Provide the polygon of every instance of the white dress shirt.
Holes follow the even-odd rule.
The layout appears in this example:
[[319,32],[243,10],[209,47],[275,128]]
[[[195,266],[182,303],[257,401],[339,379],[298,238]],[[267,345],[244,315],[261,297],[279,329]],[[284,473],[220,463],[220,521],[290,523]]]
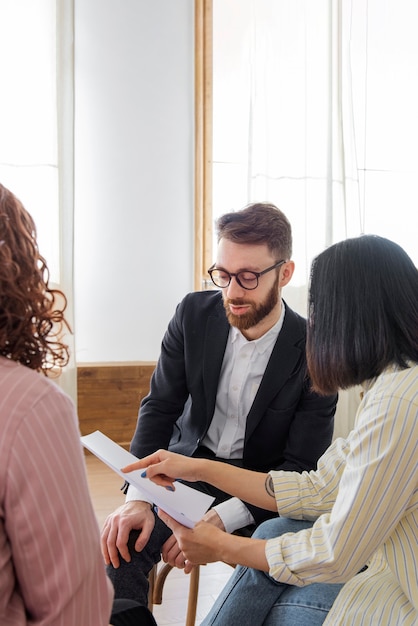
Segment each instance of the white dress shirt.
[[[218,458],[229,459],[242,459],[247,417],[253,403],[279,333],[282,327],[285,313],[285,306],[283,302],[280,317],[276,324],[266,333],[258,339],[250,341],[235,327],[231,327],[225,352],[219,381],[214,415],[206,436],[202,441],[203,445],[212,450]],[[253,516],[243,502],[236,498],[231,498],[214,507],[222,521],[227,532],[232,532],[255,522]]]
[[[257,392],[284,320],[285,312],[285,305],[282,301],[281,315],[276,324],[259,339],[249,340],[235,327],[230,328],[219,380],[214,415],[207,433],[201,444],[213,451],[218,458],[227,459],[242,459],[247,417]],[[253,517],[245,504],[236,498],[231,498],[213,508],[220,517],[228,533],[254,523]],[[126,500],[148,500],[140,491],[130,485],[127,492]]]

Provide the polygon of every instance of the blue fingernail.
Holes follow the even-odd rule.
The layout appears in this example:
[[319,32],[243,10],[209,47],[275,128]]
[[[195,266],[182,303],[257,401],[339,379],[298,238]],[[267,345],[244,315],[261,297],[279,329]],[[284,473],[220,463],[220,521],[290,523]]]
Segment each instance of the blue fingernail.
[[141,473],[141,477],[144,477],[145,479],[146,475],[146,470]]
[[174,491],[174,487],[170,486],[166,486],[166,489],[173,492]]

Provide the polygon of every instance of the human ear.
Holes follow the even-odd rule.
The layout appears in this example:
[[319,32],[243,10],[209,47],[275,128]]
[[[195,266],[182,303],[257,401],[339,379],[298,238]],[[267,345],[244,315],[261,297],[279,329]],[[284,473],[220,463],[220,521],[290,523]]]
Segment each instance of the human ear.
[[280,269],[280,286],[283,287],[287,285],[291,279],[293,275],[295,267],[294,261],[290,260],[285,263]]

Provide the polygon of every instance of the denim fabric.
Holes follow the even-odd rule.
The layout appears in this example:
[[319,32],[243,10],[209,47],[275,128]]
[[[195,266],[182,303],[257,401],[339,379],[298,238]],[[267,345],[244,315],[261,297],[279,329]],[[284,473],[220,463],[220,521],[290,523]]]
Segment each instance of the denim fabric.
[[[342,586],[341,584],[313,584],[302,587],[296,587],[277,582],[266,573],[255,569],[238,566],[234,572],[201,626],[311,626],[320,626],[324,621]],[[311,522],[294,520],[278,517],[262,523],[252,537],[266,539],[279,536],[287,532],[295,532],[312,526]]]

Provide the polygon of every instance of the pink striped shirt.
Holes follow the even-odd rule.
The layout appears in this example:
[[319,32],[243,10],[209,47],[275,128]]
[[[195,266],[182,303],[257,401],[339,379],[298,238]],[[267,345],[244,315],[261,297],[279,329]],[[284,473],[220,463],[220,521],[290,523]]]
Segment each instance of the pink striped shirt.
[[72,402],[57,385],[32,370],[0,356],[0,626],[108,626],[113,594],[111,583],[106,576],[99,541],[99,530],[90,499],[76,413]]

